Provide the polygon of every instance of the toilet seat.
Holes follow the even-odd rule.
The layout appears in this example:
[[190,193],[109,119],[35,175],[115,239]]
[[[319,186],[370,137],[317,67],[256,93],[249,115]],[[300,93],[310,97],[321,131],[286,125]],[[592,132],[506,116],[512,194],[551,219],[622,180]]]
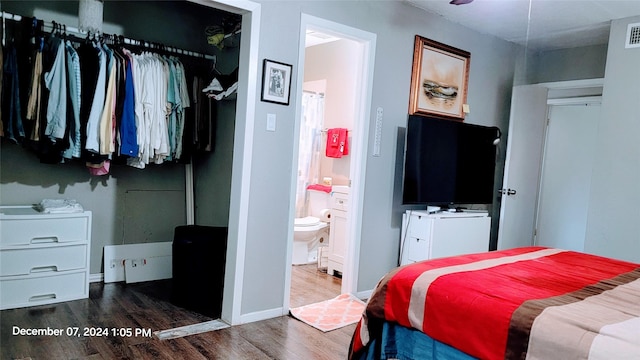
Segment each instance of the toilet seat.
[[320,223],[320,219],[316,217],[312,216],[306,216],[308,217],[300,218],[295,218],[294,222],[294,226],[299,227],[308,227],[317,225]]

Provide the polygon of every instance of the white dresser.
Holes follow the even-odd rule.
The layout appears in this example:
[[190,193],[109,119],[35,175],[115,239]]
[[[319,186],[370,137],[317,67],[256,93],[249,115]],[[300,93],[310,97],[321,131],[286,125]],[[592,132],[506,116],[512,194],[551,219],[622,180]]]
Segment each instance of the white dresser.
[[88,298],[89,288],[89,268],[92,215],[90,211],[62,214],[47,214],[38,212],[31,206],[0,206],[0,309],[6,309],[47,304],[79,299]]
[[488,251],[489,245],[491,219],[486,212],[472,212],[452,213],[444,212],[433,214],[423,211],[414,211],[408,210],[403,216],[401,237],[401,265],[407,264],[430,259]]

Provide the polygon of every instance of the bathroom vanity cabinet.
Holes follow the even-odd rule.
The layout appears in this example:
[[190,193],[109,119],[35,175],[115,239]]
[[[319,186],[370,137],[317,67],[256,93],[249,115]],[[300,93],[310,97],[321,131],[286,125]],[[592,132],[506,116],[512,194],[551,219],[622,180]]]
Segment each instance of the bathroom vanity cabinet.
[[334,186],[331,198],[331,215],[329,237],[329,250],[327,272],[330,275],[334,275],[335,272],[342,274],[344,265],[348,242],[347,235],[347,218],[348,212],[349,190],[347,186]]

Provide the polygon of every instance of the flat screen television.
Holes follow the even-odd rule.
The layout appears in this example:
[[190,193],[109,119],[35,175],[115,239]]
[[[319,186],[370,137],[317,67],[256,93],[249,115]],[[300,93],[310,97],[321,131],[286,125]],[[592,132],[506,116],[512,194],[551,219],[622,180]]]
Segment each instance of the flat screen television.
[[448,120],[413,115],[408,118],[406,133],[404,171],[403,182],[403,204],[451,205],[460,204],[491,204],[495,196],[493,187],[496,155],[496,146],[493,141],[498,138],[500,133],[498,127],[489,127]]

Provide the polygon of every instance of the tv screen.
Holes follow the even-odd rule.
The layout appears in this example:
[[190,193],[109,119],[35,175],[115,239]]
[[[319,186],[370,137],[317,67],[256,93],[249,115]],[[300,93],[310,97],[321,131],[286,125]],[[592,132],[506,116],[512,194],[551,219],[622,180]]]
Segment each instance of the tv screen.
[[404,174],[403,185],[403,204],[449,205],[454,204],[491,204],[495,196],[493,192],[496,149],[493,143],[499,133],[498,127],[489,127],[448,120],[419,116],[409,116],[406,132]]

